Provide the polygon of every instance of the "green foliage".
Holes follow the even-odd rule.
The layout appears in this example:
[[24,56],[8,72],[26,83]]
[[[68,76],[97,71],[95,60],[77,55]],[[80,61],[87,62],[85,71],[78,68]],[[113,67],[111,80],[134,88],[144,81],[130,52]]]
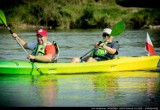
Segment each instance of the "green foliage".
[[159,11],[160,11],[159,9],[143,9],[139,11],[138,12],[133,14],[131,17],[125,18],[126,24],[130,24],[128,26],[128,28],[134,29],[138,29],[144,26],[145,25],[159,25],[160,23],[159,18],[160,20],[160,15]]
[[[6,6],[2,6],[6,15],[7,20],[9,25],[16,28],[22,27],[24,28],[31,25],[34,26],[42,26],[49,27],[53,29],[63,29],[84,28],[98,28],[111,27],[118,22],[122,20],[125,21],[126,27],[129,28],[135,28],[135,29],[143,27],[145,25],[156,25],[160,24],[160,11],[159,9],[129,8],[121,7],[117,5],[116,4],[115,0],[15,0],[13,4],[15,4],[14,6],[6,2]],[[9,1],[11,0],[7,0],[5,1]]]

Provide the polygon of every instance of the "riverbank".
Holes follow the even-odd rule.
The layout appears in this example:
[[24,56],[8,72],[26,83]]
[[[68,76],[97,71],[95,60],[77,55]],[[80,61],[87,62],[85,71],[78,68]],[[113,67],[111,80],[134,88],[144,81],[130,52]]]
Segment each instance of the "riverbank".
[[[48,30],[56,30],[63,31],[63,29],[55,29],[50,26],[51,27],[36,25],[30,25],[22,24],[24,25],[17,26],[13,28],[13,29],[17,31],[17,30],[22,31],[24,31],[29,30],[27,31],[31,30],[31,31],[35,30],[35,31],[41,28],[44,28]],[[147,26],[149,25],[145,25],[141,28],[139,29],[145,29],[156,30],[160,30],[160,25],[156,25],[152,26],[154,25],[151,25]],[[1,26],[0,27],[1,30],[7,30],[5,28],[7,27]],[[70,30],[74,30],[72,29],[65,29],[65,31],[69,30],[68,31]]]
[[75,1],[71,0],[63,1],[42,0],[40,1],[23,1],[19,2],[15,1],[17,5],[11,5],[2,6],[2,8],[6,16],[8,24],[13,28],[18,29],[34,28],[41,27],[45,27],[48,29],[68,30],[71,29],[100,29],[106,27],[111,27],[118,22],[122,20],[125,22],[127,30],[128,29],[133,29],[150,28],[149,24],[150,25],[158,25],[160,24],[159,20],[160,16],[160,9],[142,8],[130,7],[128,8],[120,6],[116,4],[115,0],[98,0],[94,1],[86,0],[79,0]]

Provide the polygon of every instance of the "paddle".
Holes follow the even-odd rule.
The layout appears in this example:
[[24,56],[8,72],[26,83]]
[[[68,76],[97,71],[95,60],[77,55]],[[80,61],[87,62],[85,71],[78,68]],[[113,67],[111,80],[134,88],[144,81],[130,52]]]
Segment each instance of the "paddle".
[[[5,26],[12,35],[13,33],[9,26],[7,25],[6,18],[2,10],[0,8],[0,24],[4,24]],[[27,51],[25,49],[20,43],[18,39],[16,38],[17,43],[21,46],[21,48],[25,51],[26,55],[29,55]],[[34,63],[33,61],[32,61],[37,70],[37,72],[38,70],[41,75],[42,74],[43,74],[41,71],[40,72],[38,67],[37,69],[37,67]]]
[[[4,24],[11,34],[13,34],[13,33],[10,28],[7,24],[5,16],[2,10],[0,10],[0,18],[1,22],[0,23]],[[16,37],[16,40],[21,47],[25,52],[28,56],[28,53],[20,43]]]
[[[119,22],[113,26],[111,34],[108,36],[112,36],[115,37],[122,33],[125,29],[125,23],[122,21]],[[91,50],[87,52],[87,53],[80,57],[80,59],[82,59],[92,51],[94,49],[91,49]],[[102,40],[105,41],[107,39]]]

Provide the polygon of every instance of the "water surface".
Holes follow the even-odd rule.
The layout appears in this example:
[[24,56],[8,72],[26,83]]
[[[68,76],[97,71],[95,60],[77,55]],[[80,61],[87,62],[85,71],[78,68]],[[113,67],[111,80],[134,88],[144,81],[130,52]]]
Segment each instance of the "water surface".
[[[5,106],[24,107],[158,107],[160,100],[160,71],[134,71],[132,72],[121,72],[90,74],[62,75],[37,75],[33,76],[29,75],[0,75],[0,106]],[[59,32],[49,31],[49,40],[51,41],[55,40],[59,44],[60,50],[60,54],[58,62],[70,62],[72,57],[79,57],[83,55],[91,49],[96,42],[101,40],[101,30],[84,30],[79,31],[75,31],[65,32]],[[118,40],[120,45],[119,56],[138,56],[147,55],[147,52],[145,50],[146,32],[149,32],[152,42],[155,48],[156,54],[160,54],[160,35],[156,32],[152,30],[133,30],[131,31],[126,31],[120,35],[114,38],[114,40]],[[7,31],[0,34],[0,60],[22,60],[27,61],[25,53]],[[19,36],[28,42],[35,40],[35,32],[18,32]]]

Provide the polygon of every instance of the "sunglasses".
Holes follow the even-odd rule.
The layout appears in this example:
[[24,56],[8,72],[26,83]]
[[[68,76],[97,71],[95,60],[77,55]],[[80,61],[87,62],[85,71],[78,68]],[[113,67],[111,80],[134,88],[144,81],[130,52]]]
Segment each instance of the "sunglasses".
[[36,36],[37,38],[41,38],[44,37],[38,34]]
[[109,37],[109,34],[108,33],[104,33],[103,32],[102,37]]

